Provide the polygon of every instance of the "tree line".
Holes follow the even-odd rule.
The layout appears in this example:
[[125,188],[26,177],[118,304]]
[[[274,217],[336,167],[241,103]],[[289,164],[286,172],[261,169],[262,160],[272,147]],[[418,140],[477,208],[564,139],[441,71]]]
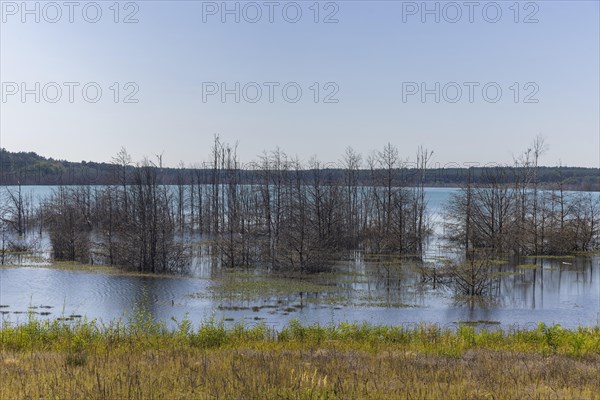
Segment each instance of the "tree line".
[[[43,157],[32,152],[12,152],[0,148],[0,185],[113,185],[119,182],[119,178],[115,175],[113,163],[107,163],[89,161],[73,162]],[[458,163],[450,163],[443,165],[436,163],[430,163],[425,171],[421,171],[415,159],[411,158],[403,163],[405,176],[413,179],[422,174],[421,178],[427,187],[459,187],[469,180],[474,184],[479,185],[492,183],[489,179],[494,171],[501,170],[508,175],[524,174],[523,166],[515,162],[511,165],[497,165],[490,163],[485,165],[467,167]],[[538,165],[536,173],[539,187],[545,189],[561,184],[565,190],[600,191],[599,168],[591,168],[560,166],[551,167]],[[212,178],[212,162],[208,161],[191,166],[179,166],[175,168],[162,167],[157,174],[157,178],[160,183],[172,185],[182,179],[188,184],[200,177],[204,183],[209,183]],[[255,171],[255,162],[239,164],[241,182],[250,184],[260,179],[260,171]],[[327,169],[331,179],[343,182],[345,174],[345,168],[341,161],[320,166]],[[369,168],[363,164],[357,173],[356,180],[363,185],[368,185],[371,179]],[[304,180],[311,180],[311,171],[303,170],[298,175]],[[131,184],[134,174],[135,164],[127,167]]]
[[[162,155],[135,163],[124,147],[112,160],[112,184],[97,186],[85,185],[71,186],[61,185],[35,208],[19,186],[6,189],[1,213],[2,257],[25,242],[17,240],[29,231],[47,232],[55,259],[114,265],[131,270],[155,273],[185,271],[198,251],[202,251],[220,266],[264,267],[273,270],[308,272],[321,271],[356,250],[370,254],[397,254],[420,260],[432,229],[425,193],[433,152],[419,147],[412,159],[402,158],[397,147],[389,144],[365,157],[349,147],[334,170],[314,157],[305,162],[278,149],[264,153],[253,162],[242,167],[237,154],[237,145],[225,143],[216,137],[210,152],[210,160],[201,168],[180,166],[169,185],[162,178]],[[481,182],[475,179],[477,169],[469,169],[466,182],[445,207],[444,225],[449,242],[474,264],[477,254],[527,255],[532,254],[562,254],[599,249],[599,199],[589,193],[571,193],[560,182],[549,189],[542,189],[539,162],[544,150],[543,140],[537,138],[532,147],[516,159],[514,168],[486,168]]]

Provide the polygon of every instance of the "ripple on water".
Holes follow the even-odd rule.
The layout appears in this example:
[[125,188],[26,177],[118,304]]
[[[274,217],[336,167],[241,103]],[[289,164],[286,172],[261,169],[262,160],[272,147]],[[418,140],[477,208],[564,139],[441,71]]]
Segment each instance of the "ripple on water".
[[[209,285],[215,283],[207,279],[113,275],[83,271],[71,271],[24,267],[0,269],[1,314],[3,320],[10,319],[25,322],[28,312],[38,312],[40,316],[58,317],[73,320],[84,317],[106,321],[122,318],[133,310],[136,303],[146,307],[155,317],[169,324],[172,317],[180,321],[187,316],[196,325],[215,315],[216,319],[242,321],[247,318],[281,326],[293,318],[299,318],[304,322],[314,322],[367,321],[378,324],[391,324],[427,322],[445,324],[461,321],[477,321],[478,325],[499,321],[502,327],[540,323],[560,323],[567,328],[597,323],[599,288],[596,278],[600,271],[599,256],[584,263],[575,262],[567,269],[555,260],[544,260],[540,268],[508,268],[504,271],[522,271],[524,275],[500,276],[495,302],[487,306],[458,304],[455,298],[443,291],[424,288],[408,291],[404,284],[415,280],[408,268],[401,284],[390,289],[385,281],[365,271],[354,272],[334,282],[343,288],[339,299],[319,293],[297,306],[300,299],[288,295],[280,305],[274,299],[226,303],[210,296]],[[385,295],[384,300],[391,304],[409,303],[420,307],[403,308],[392,306],[385,307],[371,301],[362,302],[361,293],[376,296]],[[208,293],[200,298],[189,297],[190,293]],[[548,271],[551,267],[559,272]]]

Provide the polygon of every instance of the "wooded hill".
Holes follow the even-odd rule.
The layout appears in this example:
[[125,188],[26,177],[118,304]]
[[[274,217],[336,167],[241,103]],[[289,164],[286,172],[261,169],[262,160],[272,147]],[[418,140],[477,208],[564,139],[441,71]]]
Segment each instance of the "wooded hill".
[[[0,185],[105,185],[121,183],[119,176],[123,169],[113,164],[88,161],[74,162],[43,157],[33,152],[12,152],[0,148]],[[421,171],[407,163],[405,168],[400,168],[396,184],[410,186],[423,179],[426,187],[459,187],[469,180],[469,169],[471,182],[477,185],[485,185],[498,178],[499,171],[508,184],[512,177],[519,176],[522,169],[510,166],[476,167],[468,168],[453,166],[442,168],[427,168],[421,177]],[[600,191],[600,168],[566,167],[553,167],[539,166],[537,170],[537,179],[541,188],[554,188],[562,183],[563,188],[569,190]],[[205,168],[158,168],[158,180],[164,184],[184,184],[198,182],[213,183],[214,171],[210,163],[204,163]],[[260,179],[259,174],[260,164],[245,165],[240,171],[241,183],[255,183]],[[321,172],[326,172],[330,180],[344,182],[344,168],[333,163],[322,166]],[[358,182],[366,184],[372,171],[364,168],[358,171]],[[295,175],[299,173],[308,180],[314,174],[310,168],[299,171],[288,171]],[[126,167],[131,173],[134,169],[134,165]]]

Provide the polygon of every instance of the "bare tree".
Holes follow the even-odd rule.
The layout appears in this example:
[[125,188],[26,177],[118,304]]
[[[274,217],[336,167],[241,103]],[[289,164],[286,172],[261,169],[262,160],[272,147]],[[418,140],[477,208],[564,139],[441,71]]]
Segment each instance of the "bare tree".
[[46,220],[45,224],[48,229],[55,260],[79,261],[85,263],[91,262],[91,240],[90,235],[93,227],[90,218],[90,206],[86,202],[87,197],[83,187],[76,187],[68,188],[61,185],[46,202],[44,215]]
[[341,165],[344,171],[345,210],[344,209],[345,221],[345,229],[348,233],[347,239],[347,244],[351,247],[357,247],[360,239],[359,233],[360,229],[359,198],[359,171],[361,167],[362,159],[361,155],[357,153],[351,147],[347,147]]

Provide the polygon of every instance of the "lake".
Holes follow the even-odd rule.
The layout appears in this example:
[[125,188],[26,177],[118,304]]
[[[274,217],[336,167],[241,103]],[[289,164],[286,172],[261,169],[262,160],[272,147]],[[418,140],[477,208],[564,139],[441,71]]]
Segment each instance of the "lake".
[[[72,321],[85,317],[105,322],[120,319],[127,321],[136,309],[146,310],[169,327],[177,327],[176,322],[188,317],[196,327],[210,318],[230,324],[243,322],[248,325],[263,322],[278,329],[295,317],[305,323],[369,322],[375,324],[412,325],[424,322],[453,327],[459,323],[469,321],[482,326],[531,327],[542,321],[548,324],[559,323],[565,327],[598,325],[600,317],[600,256],[526,259],[503,266],[501,276],[494,280],[492,294],[487,301],[475,303],[458,298],[447,288],[423,284],[417,267],[408,263],[379,263],[357,254],[354,258],[338,264],[332,272],[287,280],[251,271],[230,271],[199,263],[189,277],[160,277],[24,266],[0,268],[0,302],[1,324],[26,322],[31,314],[38,318],[65,318]],[[438,218],[442,205],[458,189],[435,188],[426,190],[432,218]],[[47,187],[30,189],[34,195],[50,192]],[[523,268],[516,265],[537,262],[537,268]],[[434,240],[427,254],[433,257],[436,253]]]

